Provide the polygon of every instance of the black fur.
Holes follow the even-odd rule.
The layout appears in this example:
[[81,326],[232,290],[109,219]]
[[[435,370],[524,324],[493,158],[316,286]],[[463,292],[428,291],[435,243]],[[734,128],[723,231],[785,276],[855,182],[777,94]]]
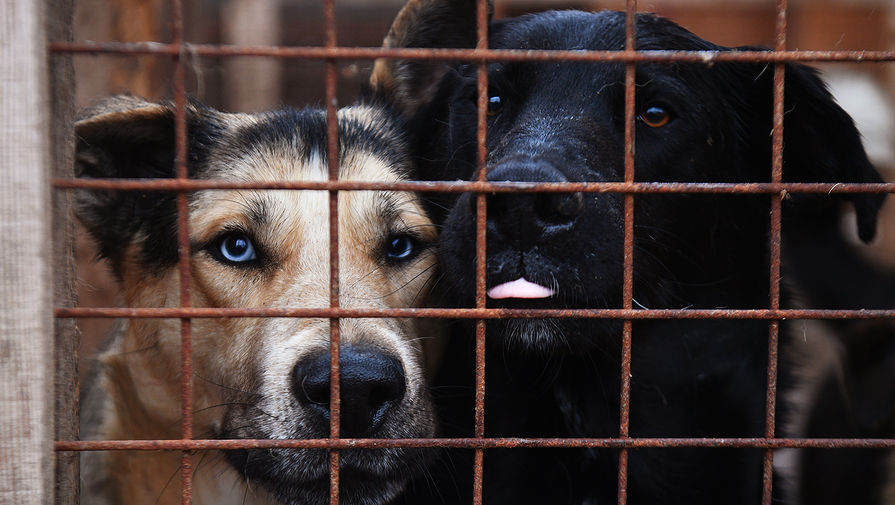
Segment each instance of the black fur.
[[[165,179],[175,177],[174,112],[170,106],[156,106],[127,97],[114,99],[82,113],[77,127],[77,146],[76,175],[85,178]],[[116,275],[120,275],[121,265],[127,247],[140,235],[140,261],[149,268],[159,272],[177,262],[176,219],[176,198],[174,192],[154,191],[84,191],[79,194],[79,216],[98,245],[100,257],[109,259]],[[196,177],[206,162],[211,146],[219,140],[223,127],[216,112],[195,102],[190,104],[187,117],[188,143],[187,167],[190,177]],[[117,116],[117,120],[90,121],[103,115]],[[141,105],[147,106],[136,110],[123,108]]]
[[[607,63],[517,62],[489,64],[489,95],[501,97],[502,109],[488,120],[487,167],[489,180],[546,181],[622,181],[624,64]],[[763,437],[769,325],[761,321],[671,321],[636,321],[633,326],[630,434],[635,437]],[[621,321],[555,319],[543,321],[496,321],[487,325],[486,436],[617,437],[619,418]],[[772,65],[735,63],[698,64],[644,63],[637,65],[637,114],[658,103],[672,112],[671,122],[655,129],[639,120],[636,126],[636,180],[666,182],[765,182],[771,175]],[[651,308],[769,308],[769,213],[771,197],[759,195],[676,195],[637,195],[635,199],[634,305]],[[543,195],[488,196],[487,287],[521,277],[555,289],[557,295],[539,300],[488,300],[489,307],[578,308],[621,308],[623,197],[616,194],[584,193],[568,201]],[[835,103],[815,71],[799,64],[786,64],[783,178],[787,181],[881,182],[867,158],[852,120]],[[761,502],[762,450],[677,448],[629,451],[628,500],[629,504],[752,504]],[[599,504],[617,502],[617,451],[584,449],[486,450],[484,478],[486,504]],[[408,106],[421,176],[433,180],[472,179],[475,165],[476,65],[458,64],[439,68],[440,82],[421,107]],[[489,48],[622,50],[625,44],[623,13],[548,12],[490,23]],[[442,223],[441,259],[459,305],[472,306],[474,279],[474,196],[433,198],[431,211]],[[471,329],[460,324],[435,387],[447,435],[471,436],[473,386]],[[407,500],[416,503],[469,503],[472,488],[469,452],[453,451],[428,485],[421,483]],[[667,20],[651,15],[637,16],[637,49],[733,51],[703,40]],[[840,199],[834,196],[793,195],[784,201],[784,228],[810,223],[835,226]],[[845,196],[855,208],[861,239],[872,239],[882,195]],[[395,65],[395,98],[415,96],[413,68]],[[414,15],[429,37],[401,42],[410,47],[426,47],[442,16],[427,19],[424,12]],[[785,366],[779,387],[788,387]]]

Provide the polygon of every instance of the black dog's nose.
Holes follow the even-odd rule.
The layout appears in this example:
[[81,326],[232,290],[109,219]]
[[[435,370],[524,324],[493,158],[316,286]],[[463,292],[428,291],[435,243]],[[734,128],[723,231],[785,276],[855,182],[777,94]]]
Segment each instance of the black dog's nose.
[[[584,199],[582,193],[529,193],[525,194],[497,193],[487,197],[489,227],[498,233],[504,240],[518,244],[519,249],[525,250],[559,233],[570,229],[576,219],[584,211]],[[567,178],[551,164],[543,162],[525,162],[513,161],[500,164],[488,174],[488,180],[495,182],[509,181],[520,182],[568,182]]]
[[[371,347],[346,346],[340,349],[339,364],[340,368],[341,412],[340,436],[351,438],[371,436],[378,430],[390,411],[403,399],[405,392],[405,376],[402,364],[398,359]],[[326,352],[313,355],[300,361],[293,370],[293,384],[295,397],[312,415],[317,416],[320,427],[327,426],[330,418],[330,354]]]

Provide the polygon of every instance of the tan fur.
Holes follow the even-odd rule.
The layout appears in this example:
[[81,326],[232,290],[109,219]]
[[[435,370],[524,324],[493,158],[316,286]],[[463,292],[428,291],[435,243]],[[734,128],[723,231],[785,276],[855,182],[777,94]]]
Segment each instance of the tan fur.
[[[203,251],[191,251],[191,305],[195,307],[329,307],[329,197],[326,191],[203,191],[190,200],[189,233],[192,244],[202,244],[229,227],[238,226],[249,231],[275,257],[276,267],[259,273],[224,265]],[[290,372],[300,358],[329,347],[329,320],[323,319],[266,318],[208,318],[192,320],[194,420],[194,438],[210,437],[221,431],[227,406],[240,391],[260,393],[258,408],[275,419],[299,416],[290,398]],[[430,248],[408,264],[395,266],[381,262],[381,247],[394,228],[418,230],[428,243],[435,240],[435,231],[416,196],[406,192],[360,191],[338,193],[340,306],[351,308],[417,307],[424,304],[436,261]],[[96,439],[180,439],[180,321],[175,319],[134,319],[127,322],[117,342],[100,357],[102,373],[96,388],[103,394],[106,413],[100,426],[89,430]],[[86,471],[102,475],[101,491],[86,489],[85,504],[101,502],[158,505],[180,503],[180,452],[112,452],[89,456]],[[341,344],[365,343],[399,357],[407,375],[407,407],[420,412],[417,423],[433,425],[424,375],[421,336],[416,320],[371,318],[340,320]],[[225,180],[325,180],[327,168],[319,155],[299,165],[295,152],[285,146],[264,146],[253,152],[215,152],[208,165],[222,168],[212,176]],[[276,503],[265,491],[245,482],[216,452],[195,454],[194,504]],[[121,284],[128,307],[179,307],[179,277],[176,266],[159,275],[145,271],[134,246],[130,247],[122,266]],[[347,150],[340,166],[340,178],[369,181],[398,181],[402,176],[373,153]],[[375,120],[376,109],[359,107],[341,110],[340,119]],[[261,228],[251,218],[249,211],[259,201],[273,218]],[[273,438],[292,438],[287,428],[272,421],[266,428]],[[115,123],[135,114],[157,113],[149,106],[109,116]],[[390,200],[399,211],[391,223],[379,210]],[[254,116],[226,114],[230,125],[250,124]],[[90,118],[91,128],[104,128],[101,119]]]

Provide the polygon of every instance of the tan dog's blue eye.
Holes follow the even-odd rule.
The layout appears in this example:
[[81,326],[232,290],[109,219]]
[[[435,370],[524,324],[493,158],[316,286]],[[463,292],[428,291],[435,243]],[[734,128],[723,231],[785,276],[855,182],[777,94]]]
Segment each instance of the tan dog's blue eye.
[[386,253],[388,258],[391,260],[406,260],[414,256],[416,252],[416,246],[415,241],[412,237],[405,235],[400,235],[396,236],[393,236],[388,239],[388,244]]
[[503,105],[501,97],[498,95],[491,95],[488,100],[487,113],[489,116],[493,116],[501,112]]
[[243,234],[232,234],[224,237],[219,246],[219,253],[224,260],[235,263],[243,263],[255,260],[256,258],[255,248],[251,240]]

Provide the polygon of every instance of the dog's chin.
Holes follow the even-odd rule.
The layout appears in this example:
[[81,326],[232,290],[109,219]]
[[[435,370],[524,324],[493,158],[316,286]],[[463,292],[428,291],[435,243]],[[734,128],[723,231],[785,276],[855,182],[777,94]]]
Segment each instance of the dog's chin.
[[568,348],[568,343],[562,328],[562,321],[557,319],[511,319],[507,320],[493,320],[489,326],[489,338],[497,338],[501,345],[520,351],[528,353],[545,354]]
[[[322,505],[330,501],[329,453],[325,450],[297,449],[276,449],[268,450],[250,449],[246,450],[227,451],[228,461],[244,479],[253,484],[260,485],[273,494],[283,505]],[[342,451],[342,462],[339,475],[339,503],[350,505],[378,505],[390,502],[404,489],[410,477],[407,472],[382,460],[395,458],[378,458],[371,455],[359,455],[360,450]],[[360,464],[345,463],[345,459],[354,460]]]
[[616,320],[588,319],[546,318],[548,319],[524,319],[492,320],[488,326],[488,343],[526,354],[537,355],[576,355],[596,348],[605,349],[614,347],[610,342],[616,341],[621,335],[622,323]]
[[[339,477],[339,503],[349,505],[377,505],[389,503],[403,490],[406,484],[406,479],[390,479],[359,471],[341,470]],[[286,482],[272,486],[271,490],[279,501],[286,505],[322,505],[330,502],[330,480],[328,476],[299,486]]]
[[361,472],[349,470],[343,470],[340,474],[340,499],[338,503],[358,505],[375,505],[389,503],[404,489],[407,483],[407,476],[400,478],[394,476],[387,478]]

